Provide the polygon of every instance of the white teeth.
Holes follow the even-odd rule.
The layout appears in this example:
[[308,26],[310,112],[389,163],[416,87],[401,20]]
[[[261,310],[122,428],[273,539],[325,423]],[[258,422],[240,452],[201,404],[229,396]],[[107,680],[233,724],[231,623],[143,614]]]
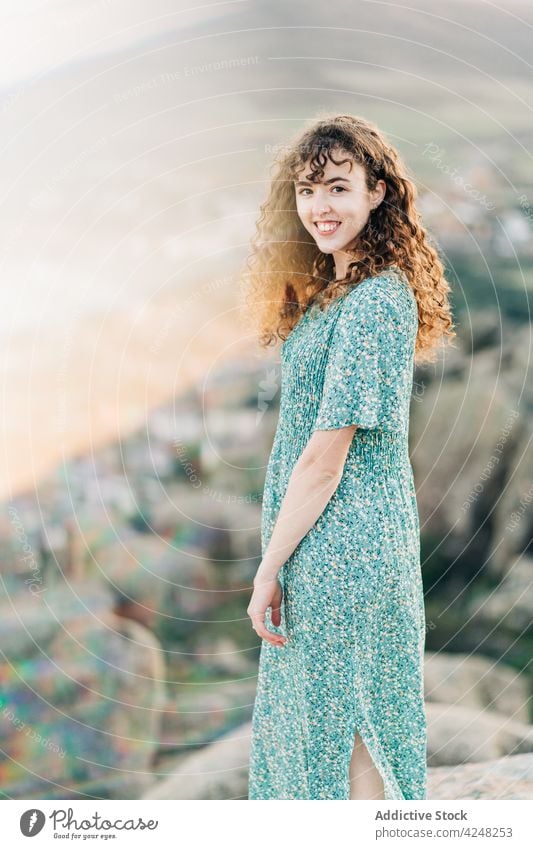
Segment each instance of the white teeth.
[[324,233],[331,232],[337,229],[338,226],[340,226],[340,222],[315,222],[316,226],[319,231]]

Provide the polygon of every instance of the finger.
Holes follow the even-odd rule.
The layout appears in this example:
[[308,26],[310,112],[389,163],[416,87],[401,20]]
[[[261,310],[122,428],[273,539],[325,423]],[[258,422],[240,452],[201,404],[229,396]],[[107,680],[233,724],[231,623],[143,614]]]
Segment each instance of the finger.
[[272,622],[276,627],[280,626],[281,622],[281,607],[283,600],[283,592],[281,587],[278,582],[275,591],[271,599],[271,616]]
[[276,626],[280,626],[281,622],[281,606],[277,607],[272,607],[271,611],[271,615],[272,623]]
[[285,645],[286,639],[283,635],[275,633],[267,629],[263,621],[256,619],[254,622],[255,629],[259,637],[266,640],[274,646],[280,646]]

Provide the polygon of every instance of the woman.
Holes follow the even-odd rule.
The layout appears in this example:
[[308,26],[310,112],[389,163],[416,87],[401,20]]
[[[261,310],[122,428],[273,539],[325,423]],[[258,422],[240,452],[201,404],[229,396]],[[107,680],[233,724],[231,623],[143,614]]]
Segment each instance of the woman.
[[248,799],[426,799],[426,727],[423,692],[425,621],[420,563],[419,520],[408,447],[409,408],[414,361],[434,361],[438,341],[454,336],[443,266],[428,239],[415,207],[416,191],[399,156],[373,124],[356,116],[336,116],[319,119],[280,154],[268,199],[263,205],[247,268],[245,298],[248,320],[256,321],[263,345],[281,338],[282,384],[279,421],[265,479],[262,520],[262,557],[247,612],[262,642],[253,715]]

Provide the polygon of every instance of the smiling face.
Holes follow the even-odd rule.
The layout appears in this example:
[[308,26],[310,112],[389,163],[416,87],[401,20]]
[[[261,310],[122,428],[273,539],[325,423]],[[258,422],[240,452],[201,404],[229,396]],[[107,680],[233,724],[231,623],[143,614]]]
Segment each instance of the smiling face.
[[[350,255],[346,253],[347,249],[354,246],[356,238],[363,229],[373,208],[379,204],[385,195],[386,185],[383,180],[378,181],[376,188],[371,193],[366,186],[366,173],[363,166],[351,158],[338,166],[328,158],[324,167],[324,174],[319,182],[311,182],[308,178],[311,170],[309,161],[297,175],[295,183],[297,213],[305,229],[312,235],[320,251],[332,254],[335,262],[337,279],[341,279],[345,276]],[[348,158],[350,154],[340,151],[334,151],[333,156],[337,161]]]

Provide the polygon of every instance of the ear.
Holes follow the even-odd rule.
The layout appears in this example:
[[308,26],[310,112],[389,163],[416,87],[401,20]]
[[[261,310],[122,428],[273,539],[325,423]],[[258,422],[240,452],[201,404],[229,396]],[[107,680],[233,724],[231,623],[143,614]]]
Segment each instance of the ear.
[[375,188],[372,193],[373,200],[373,204],[376,206],[380,204],[384,198],[386,194],[386,190],[387,186],[384,180],[379,180]]

